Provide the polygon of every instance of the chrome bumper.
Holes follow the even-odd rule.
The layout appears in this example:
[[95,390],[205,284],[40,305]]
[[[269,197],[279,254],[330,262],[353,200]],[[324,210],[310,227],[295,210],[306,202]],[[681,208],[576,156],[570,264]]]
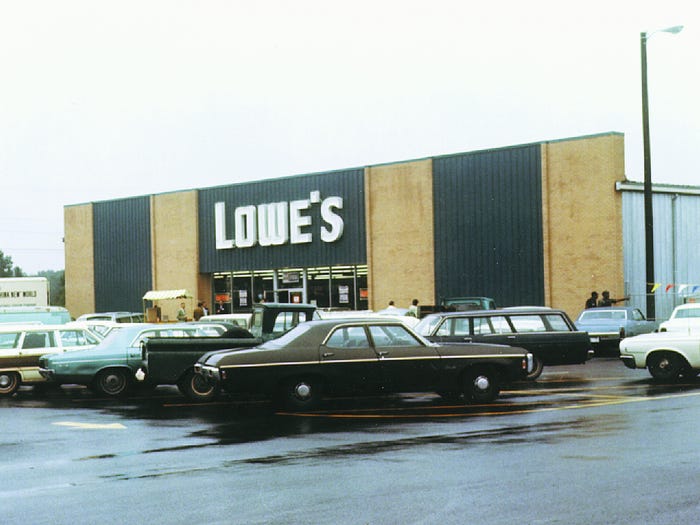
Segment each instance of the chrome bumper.
[[213,366],[203,365],[199,363],[194,365],[194,369],[195,373],[201,376],[208,381],[219,383],[220,381],[220,373],[218,368]]

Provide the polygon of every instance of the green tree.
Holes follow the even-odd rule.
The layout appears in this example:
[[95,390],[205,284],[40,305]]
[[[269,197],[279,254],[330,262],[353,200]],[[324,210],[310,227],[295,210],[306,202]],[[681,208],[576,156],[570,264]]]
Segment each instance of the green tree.
[[13,265],[12,257],[5,255],[0,249],[0,277],[21,277],[25,276],[24,272],[20,268]]
[[37,276],[47,278],[49,282],[49,290],[50,294],[49,303],[52,306],[65,306],[65,271],[63,270],[57,271],[47,270],[38,272]]

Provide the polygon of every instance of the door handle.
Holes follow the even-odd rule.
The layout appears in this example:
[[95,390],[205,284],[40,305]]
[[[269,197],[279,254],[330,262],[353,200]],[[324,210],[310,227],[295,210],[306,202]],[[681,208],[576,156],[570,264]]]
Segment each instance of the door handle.
[[463,341],[467,342],[471,342],[474,340],[470,337],[465,337],[464,336]]
[[334,353],[332,352],[326,352],[322,354],[322,357],[326,358],[334,356]]
[[377,353],[380,358],[382,357],[386,357],[389,353],[388,351],[378,351]]

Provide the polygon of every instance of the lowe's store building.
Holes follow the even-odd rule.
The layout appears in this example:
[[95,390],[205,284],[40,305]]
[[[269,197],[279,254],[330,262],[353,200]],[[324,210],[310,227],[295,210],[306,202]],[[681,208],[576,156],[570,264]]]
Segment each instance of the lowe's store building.
[[[623,228],[623,195],[629,194],[630,217],[643,213],[641,185],[626,182],[624,170],[624,136],[618,132],[268,180],[65,206],[66,306],[75,318],[82,313],[119,310],[142,311],[144,294],[151,290],[188,289],[187,308],[190,315],[197,300],[206,301],[211,311],[219,302],[227,312],[247,309],[256,301],[311,302],[322,308],[383,309],[391,299],[404,308],[416,297],[422,305],[437,305],[442,297],[486,296],[495,298],[498,306],[545,305],[562,308],[575,317],[592,290],[610,289],[612,296],[632,295],[644,311],[644,256],[638,259],[637,246],[644,246],[643,222]],[[173,319],[180,300],[160,303],[164,315]],[[700,275],[673,276],[673,279],[700,280]],[[698,195],[691,195],[696,210]]]

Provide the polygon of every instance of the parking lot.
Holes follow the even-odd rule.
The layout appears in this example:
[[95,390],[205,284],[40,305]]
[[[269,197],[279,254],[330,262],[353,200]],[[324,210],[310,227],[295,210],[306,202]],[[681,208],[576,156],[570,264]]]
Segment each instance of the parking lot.
[[308,413],[278,412],[264,400],[227,397],[205,404],[190,404],[172,387],[160,387],[151,395],[118,400],[99,398],[83,387],[69,387],[40,393],[24,388],[14,397],[2,400],[1,444],[5,480],[0,495],[4,521],[34,523],[94,523],[107,520],[125,523],[458,523],[650,523],[693,522],[699,508],[695,482],[700,449],[695,438],[699,411],[700,380],[671,385],[654,382],[645,371],[625,369],[615,358],[597,358],[584,365],[546,368],[538,382],[510,385],[492,405],[459,405],[430,394],[328,400],[320,410]]

